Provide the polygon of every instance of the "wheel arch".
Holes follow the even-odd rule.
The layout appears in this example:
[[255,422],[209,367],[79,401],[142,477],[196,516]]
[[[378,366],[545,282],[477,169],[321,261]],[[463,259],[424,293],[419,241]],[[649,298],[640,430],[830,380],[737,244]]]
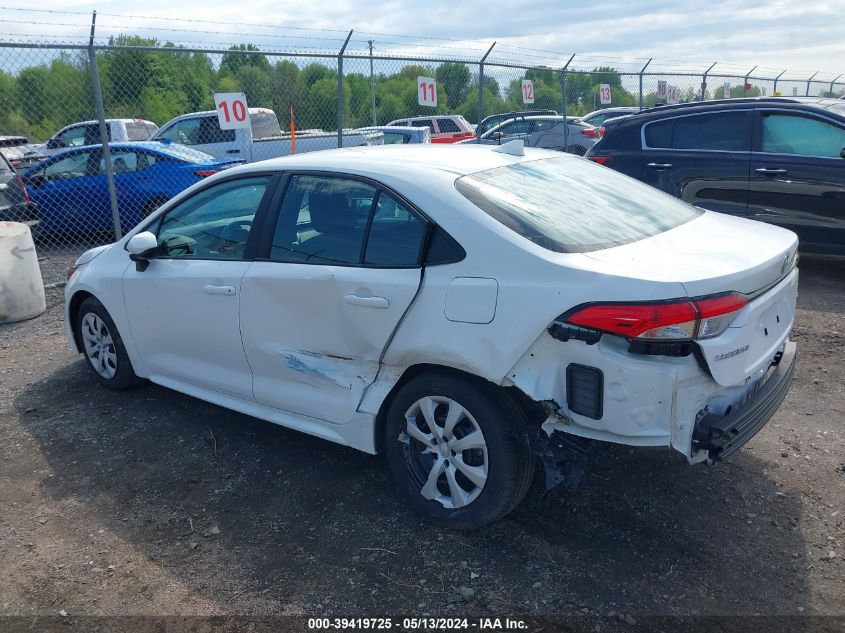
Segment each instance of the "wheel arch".
[[429,363],[420,363],[407,367],[389,391],[381,403],[375,418],[374,431],[374,444],[376,453],[381,455],[384,451],[384,436],[387,413],[393,400],[402,387],[414,378],[423,375],[436,375],[452,377],[476,384],[483,388],[499,390],[523,409],[530,421],[540,423],[546,417],[541,404],[536,402],[516,387],[504,387],[482,377],[454,367]]
[[76,325],[80,307],[85,300],[92,297],[96,298],[93,294],[85,290],[79,290],[73,294],[68,303],[68,312],[67,316],[69,324],[73,337],[73,342],[78,353],[82,353],[83,350],[78,329]]

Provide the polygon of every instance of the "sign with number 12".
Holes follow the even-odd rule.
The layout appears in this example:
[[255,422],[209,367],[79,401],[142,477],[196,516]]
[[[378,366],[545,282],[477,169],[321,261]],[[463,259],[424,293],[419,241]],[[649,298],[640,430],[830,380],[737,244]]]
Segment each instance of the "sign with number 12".
[[522,99],[524,104],[533,104],[535,100],[534,99],[534,95],[533,80],[522,80]]
[[251,124],[247,104],[246,98],[244,93],[215,93],[214,96],[220,129],[225,130],[241,128],[249,128]]
[[437,107],[437,92],[435,79],[427,77],[417,76],[418,98],[418,104],[422,106]]

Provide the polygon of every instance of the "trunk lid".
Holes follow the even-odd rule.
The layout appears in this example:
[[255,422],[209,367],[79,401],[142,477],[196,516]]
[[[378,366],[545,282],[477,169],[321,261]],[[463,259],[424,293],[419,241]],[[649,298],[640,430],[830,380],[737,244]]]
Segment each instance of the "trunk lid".
[[749,297],[750,301],[740,312],[727,330],[717,337],[697,341],[714,380],[723,386],[730,386],[752,381],[764,373],[788,337],[794,320],[798,275],[794,269],[798,241],[794,233],[779,227],[707,211],[696,219],[658,235],[618,247],[587,253],[586,256],[624,270],[626,276],[662,282],[674,281],[682,284],[690,298],[736,291]]

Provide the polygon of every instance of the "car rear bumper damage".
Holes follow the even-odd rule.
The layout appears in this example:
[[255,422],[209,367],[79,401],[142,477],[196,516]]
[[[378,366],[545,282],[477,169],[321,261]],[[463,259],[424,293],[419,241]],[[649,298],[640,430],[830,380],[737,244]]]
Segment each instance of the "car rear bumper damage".
[[727,457],[738,450],[757,434],[768,422],[786,397],[794,376],[796,355],[796,344],[788,341],[783,350],[774,359],[770,370],[764,380],[749,389],[750,398],[740,407],[731,409],[727,412],[711,411],[706,405],[700,412],[693,431],[693,448],[707,451],[709,460],[715,462]]

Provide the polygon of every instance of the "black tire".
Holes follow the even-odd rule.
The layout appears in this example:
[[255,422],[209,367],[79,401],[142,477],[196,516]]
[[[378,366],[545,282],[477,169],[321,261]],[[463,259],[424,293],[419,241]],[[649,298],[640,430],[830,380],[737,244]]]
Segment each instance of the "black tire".
[[[527,427],[525,411],[503,390],[481,380],[472,380],[450,373],[417,376],[403,386],[390,403],[385,423],[384,447],[389,465],[395,480],[414,508],[446,527],[464,530],[487,526],[501,519],[518,505],[528,490],[534,474],[534,457],[522,435]],[[444,450],[441,444],[427,445],[408,435],[409,423],[405,415],[428,397],[452,401],[469,414],[459,418],[450,443],[467,436],[476,429],[481,431],[486,448],[486,458],[482,449],[468,449],[457,453],[446,448],[446,454],[434,452]],[[462,487],[458,494],[467,492],[469,501],[462,507],[446,507],[455,496],[445,471],[436,477],[438,498],[426,498],[423,493],[434,469],[441,458],[447,467],[452,459],[453,485],[457,480]],[[459,457],[463,465],[474,460],[478,467],[486,467],[486,479],[481,487],[473,484],[454,463]],[[442,402],[435,407],[433,417],[440,422],[447,416],[450,405]],[[422,419],[419,428],[429,432],[428,424]],[[434,464],[426,470],[425,463]]]
[[[105,307],[95,297],[89,297],[82,302],[76,317],[75,330],[83,350],[87,366],[97,381],[112,390],[123,390],[128,389],[142,382],[135,373],[118,330]],[[98,328],[100,336],[104,332],[110,336],[110,343],[107,338],[101,349],[92,352],[91,345],[86,344],[83,327],[90,333],[94,333],[91,322],[96,323],[102,323],[103,328]],[[113,357],[115,362],[106,361],[109,368],[114,367],[113,375],[103,375],[111,372],[107,369],[99,370],[95,367],[103,353],[107,358]],[[100,320],[88,319],[93,316]]]

